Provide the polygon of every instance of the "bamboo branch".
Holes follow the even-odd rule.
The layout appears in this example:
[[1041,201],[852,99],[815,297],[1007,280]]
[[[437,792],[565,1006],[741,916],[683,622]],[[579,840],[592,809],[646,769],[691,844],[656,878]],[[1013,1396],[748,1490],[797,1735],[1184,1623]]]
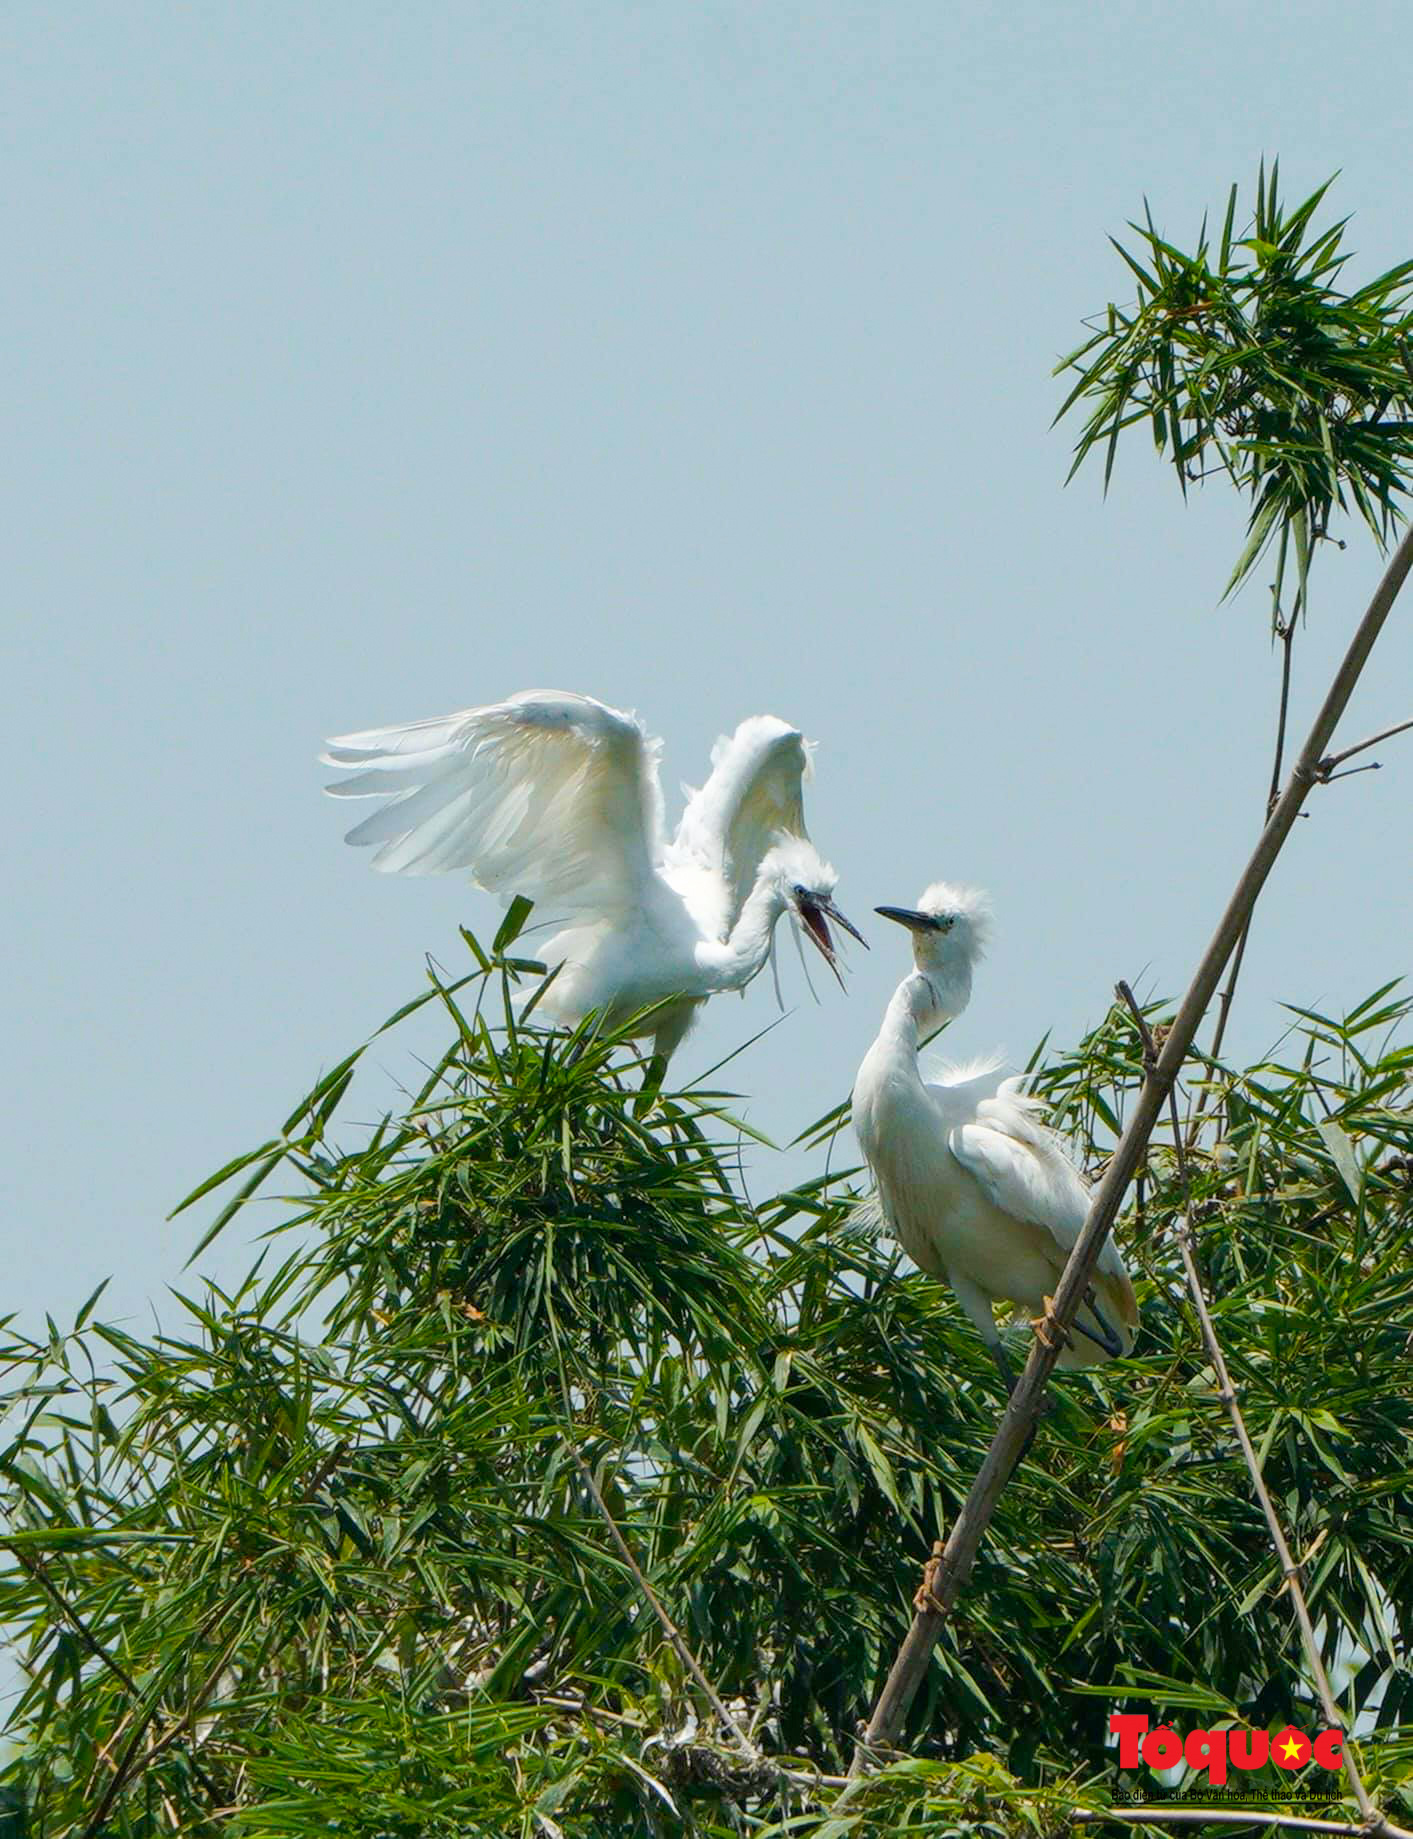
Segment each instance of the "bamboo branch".
[[[142,1696],[141,1689],[129,1674],[96,1637],[80,1613],[71,1605],[50,1576],[44,1560],[6,1539],[0,1543],[41,1588],[60,1615],[73,1629],[85,1647],[119,1682],[137,1705]],[[216,1790],[193,1752],[187,1759],[193,1775],[208,1793],[214,1795]],[[179,1733],[180,1725],[171,1728]]]
[[[81,1838],[95,1839],[120,1795],[137,1773],[137,1753],[154,1720],[162,1709],[160,1699],[155,1699],[140,1718],[129,1742]],[[185,1711],[151,1747],[149,1755],[143,1757],[143,1765],[178,1739],[194,1720],[236,1649],[245,1632],[243,1626],[231,1639],[206,1674]],[[192,1643],[202,1640],[224,1613],[225,1605],[219,1605],[195,1632]]]
[[[1198,1318],[1204,1347],[1218,1382],[1218,1395],[1227,1410],[1293,1604],[1307,1663],[1313,1676],[1327,1724],[1348,1733],[1334,1697],[1315,1636],[1300,1569],[1289,1548],[1279,1516],[1269,1494],[1217,1334],[1197,1262],[1190,1217],[1191,1197],[1190,1175],[1178,1117],[1175,1084],[1167,1090],[1170,1118],[1184,1203],[1175,1230],[1188,1287]],[[1384,1817],[1371,1800],[1349,1745],[1340,1746],[1345,1771],[1367,1832],[1388,1831]],[[1128,984],[1121,981],[1117,990],[1133,1017],[1144,1047],[1145,1067],[1156,1066],[1157,1054],[1152,1032]]]
[[1413,718],[1381,731],[1335,754],[1327,756],[1319,762],[1318,777],[1327,783],[1337,767],[1347,760],[1387,739],[1394,737],[1413,728]]
[[[1092,1200],[1089,1215],[1068,1260],[1052,1303],[1052,1316],[1062,1330],[1068,1329],[1092,1282],[1098,1258],[1169,1091],[1180,1070],[1235,945],[1319,770],[1334,731],[1413,562],[1413,531],[1407,531],[1391,559],[1332,682],[1285,787],[1243,871],[1172,1024],[1160,1055],[1143,1082],[1127,1125]],[[918,1608],[855,1753],[853,1769],[861,1773],[870,1755],[897,1739],[947,1617],[967,1579],[997,1503],[1035,1421],[1062,1342],[1059,1337],[1037,1337],[983,1463],[948,1538],[931,1593],[935,1607]]]
[[1290,616],[1279,629],[1283,650],[1282,671],[1276,740],[1271,778],[1268,793],[1266,813],[1268,818],[1279,797],[1288,714],[1291,679],[1293,642],[1302,595],[1298,595]]
[[42,1559],[26,1551],[22,1546],[3,1539],[0,1543],[40,1587],[61,1616],[72,1628],[88,1651],[108,1669],[135,1701],[141,1697],[141,1690],[129,1674],[98,1640],[80,1614],[72,1607],[52,1580]]

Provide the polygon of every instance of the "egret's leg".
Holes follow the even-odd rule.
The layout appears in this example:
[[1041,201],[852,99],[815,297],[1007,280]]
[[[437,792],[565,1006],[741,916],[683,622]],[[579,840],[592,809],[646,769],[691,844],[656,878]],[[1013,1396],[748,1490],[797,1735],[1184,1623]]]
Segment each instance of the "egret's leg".
[[945,1273],[961,1306],[996,1361],[1008,1391],[1013,1389],[1015,1381],[1007,1363],[1001,1345],[1001,1338],[995,1322],[990,1298],[971,1280],[952,1271]]
[[1008,1394],[1014,1392],[1018,1377],[1005,1352],[999,1337],[990,1345],[990,1351],[999,1374]]
[[661,1012],[652,1039],[653,1050],[642,1091],[655,1093],[662,1085],[668,1061],[691,1027],[698,1004],[689,1000],[671,1005]]
[[[960,1303],[990,1352],[1008,1396],[1014,1392],[1018,1377],[1005,1352],[1000,1333],[996,1325],[990,1298],[977,1286],[965,1278],[949,1272],[948,1278]],[[1030,1451],[1036,1428],[1034,1422],[1016,1460],[1022,1460]],[[1049,1401],[1042,1399],[1037,1416],[1045,1414],[1049,1408]]]

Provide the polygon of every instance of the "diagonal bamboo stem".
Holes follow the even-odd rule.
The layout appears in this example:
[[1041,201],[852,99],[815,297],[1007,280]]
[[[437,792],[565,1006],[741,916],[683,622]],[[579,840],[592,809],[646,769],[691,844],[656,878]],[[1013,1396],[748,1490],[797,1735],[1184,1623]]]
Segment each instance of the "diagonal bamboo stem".
[[[1286,784],[1237,883],[1174,1020],[1160,1054],[1137,1095],[1133,1112],[1092,1200],[1089,1215],[1068,1260],[1052,1304],[1052,1315],[1062,1329],[1068,1329],[1091,1283],[1101,1251],[1169,1091],[1182,1066],[1236,942],[1318,773],[1335,729],[1413,562],[1412,528],[1401,540],[1358,626]],[[967,1579],[997,1503],[1035,1421],[1062,1341],[1051,1335],[1052,1346],[1037,1337],[981,1467],[947,1541],[930,1596],[937,1606],[918,1609],[854,1755],[853,1770],[862,1773],[870,1755],[896,1741],[949,1613]]]

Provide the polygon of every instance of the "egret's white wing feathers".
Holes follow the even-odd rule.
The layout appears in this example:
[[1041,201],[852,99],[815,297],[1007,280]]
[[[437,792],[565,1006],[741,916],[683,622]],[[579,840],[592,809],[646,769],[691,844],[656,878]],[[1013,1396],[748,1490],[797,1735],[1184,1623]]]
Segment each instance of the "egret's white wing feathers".
[[[1091,1193],[1053,1132],[1037,1118],[1042,1102],[1021,1092],[1021,1078],[1004,1079],[996,1096],[979,1101],[975,1121],[954,1128],[947,1139],[953,1155],[973,1176],[994,1205],[1010,1216],[1045,1228],[1067,1254],[1073,1247],[1088,1215]],[[1127,1273],[1113,1238],[1106,1240],[1097,1265],[1101,1273],[1127,1285]]]
[[692,792],[667,854],[669,869],[704,872],[703,886],[711,883],[718,911],[710,915],[713,928],[722,938],[731,930],[754,883],[763,857],[782,834],[808,840],[803,808],[803,782],[811,776],[811,744],[790,724],[773,715],[758,715],[743,720],[732,735],[719,738],[712,751],[712,772],[702,789]]
[[556,691],[535,691],[443,718],[346,735],[329,741],[323,760],[356,776],[328,789],[337,796],[387,796],[386,803],[347,834],[353,846],[379,846],[373,865],[384,872],[426,874],[465,869],[482,888],[554,901],[565,910],[622,911],[648,899],[663,848],[661,797],[657,777],[658,742],[650,741],[638,719],[584,696]]

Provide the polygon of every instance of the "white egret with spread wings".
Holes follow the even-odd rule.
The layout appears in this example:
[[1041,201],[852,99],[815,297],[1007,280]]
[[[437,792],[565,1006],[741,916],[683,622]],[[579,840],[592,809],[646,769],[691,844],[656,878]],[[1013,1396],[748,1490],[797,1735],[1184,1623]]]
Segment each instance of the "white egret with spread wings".
[[490,892],[525,895],[562,926],[536,953],[557,974],[542,1002],[549,1015],[571,1025],[596,1010],[611,1028],[658,1004],[643,1026],[664,1061],[684,1037],[701,1003],[716,993],[744,988],[768,961],[778,920],[789,913],[839,975],[829,920],[861,938],[832,902],[837,877],[807,838],[802,790],[811,751],[799,731],[772,715],[750,716],[714,748],[710,777],[691,794],[674,836],[666,835],[658,771],[659,747],[636,718],[580,694],[535,690],[441,718],[345,735],[329,741],[322,760],[354,775],[327,788],[335,797],[381,797],[387,801],[346,835],[354,846],[378,846],[372,866],[387,873],[427,874],[463,870]]
[[[879,907],[875,911],[911,930],[915,970],[896,988],[880,1031],[860,1066],[851,1103],[855,1130],[875,1178],[879,1205],[895,1236],[920,1269],[947,1281],[991,1352],[1009,1390],[1013,1381],[992,1308],[1006,1303],[1042,1318],[1089,1210],[1089,1189],[1018,1079],[1000,1077],[999,1063],[943,1069],[939,1080],[925,1083],[918,1068],[919,1047],[968,1006],[973,967],[985,946],[990,910],[979,891],[937,883],[925,891],[916,908]],[[1110,1238],[1101,1254],[1095,1280],[1057,1363],[1063,1367],[1087,1366],[1126,1354],[1132,1347],[1139,1321],[1136,1298],[1118,1248]]]

